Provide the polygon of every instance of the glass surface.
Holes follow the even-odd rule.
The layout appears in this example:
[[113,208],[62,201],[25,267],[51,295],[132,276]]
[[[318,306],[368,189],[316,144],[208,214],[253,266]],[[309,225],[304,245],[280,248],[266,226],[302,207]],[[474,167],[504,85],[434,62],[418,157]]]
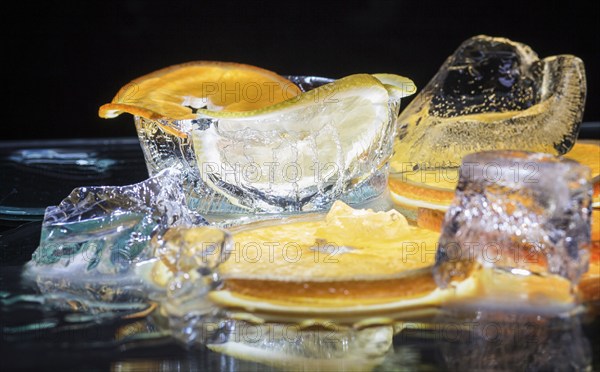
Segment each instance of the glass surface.
[[155,312],[151,302],[134,302],[110,306],[92,303],[53,301],[52,297],[40,297],[34,288],[20,280],[21,266],[28,261],[38,242],[41,226],[40,222],[31,222],[0,236],[3,255],[0,271],[1,341],[0,355],[3,370],[12,369],[160,370],[271,371],[295,369],[374,370],[486,370],[493,369],[524,370],[595,370],[599,368],[598,356],[593,353],[600,344],[600,322],[590,314],[567,318],[547,318],[531,314],[516,315],[482,311],[458,315],[447,313],[437,318],[435,322],[400,322],[392,326],[369,327],[359,330],[332,328],[303,330],[295,326],[276,324],[258,326],[239,321],[230,321],[210,324],[205,330],[212,339],[211,347],[186,348],[163,330],[165,319]]
[[[252,370],[256,371],[300,369],[425,370],[487,370],[491,369],[544,370],[598,370],[600,365],[594,352],[600,345],[599,303],[592,304],[588,312],[569,318],[548,318],[534,313],[518,315],[480,310],[462,314],[442,313],[430,321],[399,322],[393,325],[352,330],[334,327],[301,329],[296,326],[276,323],[260,326],[246,323],[242,320],[218,319],[204,327],[211,346],[186,348],[167,329],[167,319],[158,311],[154,302],[141,298],[121,303],[89,300],[55,295],[40,295],[35,285],[21,279],[22,270],[39,244],[42,227],[41,222],[20,222],[18,227],[10,230],[5,225],[0,234],[0,357],[2,370],[20,369],[133,370]],[[65,182],[41,182],[21,184],[20,177],[28,176],[30,169],[13,166],[11,160],[2,164],[11,169],[11,178],[0,184],[7,189],[17,188],[19,193],[27,192],[31,196],[29,205],[43,210],[47,205],[55,205],[73,189],[64,190]],[[103,180],[93,179],[94,184],[112,185],[133,183],[144,179],[127,180],[124,176],[135,178],[144,165],[137,139],[131,139],[131,159],[137,159],[126,176],[126,162],[121,164],[121,172],[106,173]],[[13,153],[31,148],[71,149],[72,143],[68,142],[3,144],[2,153]],[[52,165],[47,173],[60,180],[63,175],[67,181],[70,173],[59,165]],[[77,142],[78,147],[89,151],[106,140]],[[57,196],[57,200],[40,198],[36,190],[43,189]],[[581,135],[594,136],[594,132],[587,132],[585,123]],[[79,179],[74,187],[83,185]],[[115,145],[122,150],[128,146]]]
[[42,220],[46,206],[56,205],[76,187],[98,185],[129,185],[143,180],[148,177],[139,143],[136,138],[116,138],[113,139],[33,141],[0,142],[0,221],[6,224],[10,221],[25,221]]

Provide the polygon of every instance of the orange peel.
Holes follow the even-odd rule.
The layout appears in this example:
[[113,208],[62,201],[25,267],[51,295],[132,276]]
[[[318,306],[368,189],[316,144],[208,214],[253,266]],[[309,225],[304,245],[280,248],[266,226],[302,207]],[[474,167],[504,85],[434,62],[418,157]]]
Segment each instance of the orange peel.
[[276,104],[299,95],[301,91],[295,84],[274,72],[250,65],[229,62],[195,61],[176,65],[161,69],[133,80],[121,88],[110,103],[102,105],[99,110],[99,116],[105,118],[113,118],[123,113],[127,113],[153,120],[183,120],[195,118],[194,109],[208,105],[217,111],[240,112],[254,110]]

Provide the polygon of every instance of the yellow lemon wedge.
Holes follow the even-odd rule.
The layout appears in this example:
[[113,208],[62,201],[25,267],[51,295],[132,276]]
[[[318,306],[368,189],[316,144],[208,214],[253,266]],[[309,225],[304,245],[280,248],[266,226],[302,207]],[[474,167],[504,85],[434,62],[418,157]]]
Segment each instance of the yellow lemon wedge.
[[[395,127],[395,118],[391,108],[406,89],[408,79],[387,73],[384,84],[375,76],[367,74],[356,74],[339,79],[277,104],[251,111],[237,112],[202,109],[196,111],[198,118],[218,119],[218,130],[192,131],[192,140],[198,168],[202,170],[213,166],[231,165],[241,169],[259,169],[250,177],[237,177],[236,185],[252,192],[269,193],[274,197],[283,198],[314,186],[335,183],[338,189],[347,188],[368,178],[378,169],[384,166],[391,154],[382,150],[393,135]],[[237,200],[236,194],[218,186],[224,182],[223,172],[202,172],[205,184],[235,204]],[[264,164],[277,164],[271,170]],[[352,184],[344,185],[351,179]],[[295,177],[289,176],[290,171]]]

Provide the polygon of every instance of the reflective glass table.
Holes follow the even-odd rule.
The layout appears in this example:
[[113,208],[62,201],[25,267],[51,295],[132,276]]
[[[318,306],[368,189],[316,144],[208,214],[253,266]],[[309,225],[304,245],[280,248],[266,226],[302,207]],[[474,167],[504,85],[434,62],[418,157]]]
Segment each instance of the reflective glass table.
[[[152,313],[151,304],[137,303],[111,308],[81,310],[82,305],[75,301],[65,306],[56,306],[52,297],[39,295],[35,287],[21,280],[22,266],[30,259],[39,242],[42,217],[46,206],[58,204],[75,187],[87,185],[125,185],[145,180],[148,175],[137,137],[112,139],[0,142],[0,367],[1,371],[42,369],[55,370],[213,370],[217,371],[314,370],[457,370],[600,370],[600,319],[597,308],[574,317],[549,319],[533,314],[506,314],[487,309],[455,317],[450,313],[429,324],[401,322],[369,332],[314,332],[304,339],[260,333],[240,333],[236,338],[239,349],[219,352],[201,346],[185,347],[174,340],[164,326],[165,319]],[[579,138],[598,138],[599,123],[585,123]]]

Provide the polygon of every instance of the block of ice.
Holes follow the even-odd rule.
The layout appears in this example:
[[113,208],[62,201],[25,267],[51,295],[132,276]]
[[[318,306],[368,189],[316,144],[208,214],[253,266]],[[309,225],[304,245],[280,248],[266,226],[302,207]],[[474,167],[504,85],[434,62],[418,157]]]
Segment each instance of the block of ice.
[[395,145],[395,153],[390,164],[394,171],[402,171],[410,168],[431,168],[443,166],[458,166],[464,155],[479,151],[499,149],[514,149],[543,152],[559,155],[566,153],[573,145],[578,133],[583,114],[586,92],[586,80],[583,62],[575,56],[561,55],[539,59],[536,53],[526,45],[503,38],[477,36],[467,40],[448,58],[434,77],[401,114],[398,120],[399,130]]
[[43,291],[65,291],[101,300],[114,300],[124,296],[144,296],[143,275],[136,273],[144,264],[156,259],[150,243],[152,238],[165,232],[169,227],[183,225],[187,226],[208,224],[204,218],[187,208],[179,170],[167,169],[139,184],[118,187],[106,186],[77,188],[57,206],[47,207],[43,223],[40,244],[26,268],[26,276],[34,279]]
[[444,218],[434,270],[435,279],[440,287],[448,287],[453,280],[460,280],[468,276],[472,270],[478,267],[499,269],[518,275],[559,275],[576,284],[581,275],[587,271],[589,259],[592,188],[588,180],[590,175],[590,169],[574,161],[546,154],[515,151],[490,151],[467,155],[461,166],[455,198]]

